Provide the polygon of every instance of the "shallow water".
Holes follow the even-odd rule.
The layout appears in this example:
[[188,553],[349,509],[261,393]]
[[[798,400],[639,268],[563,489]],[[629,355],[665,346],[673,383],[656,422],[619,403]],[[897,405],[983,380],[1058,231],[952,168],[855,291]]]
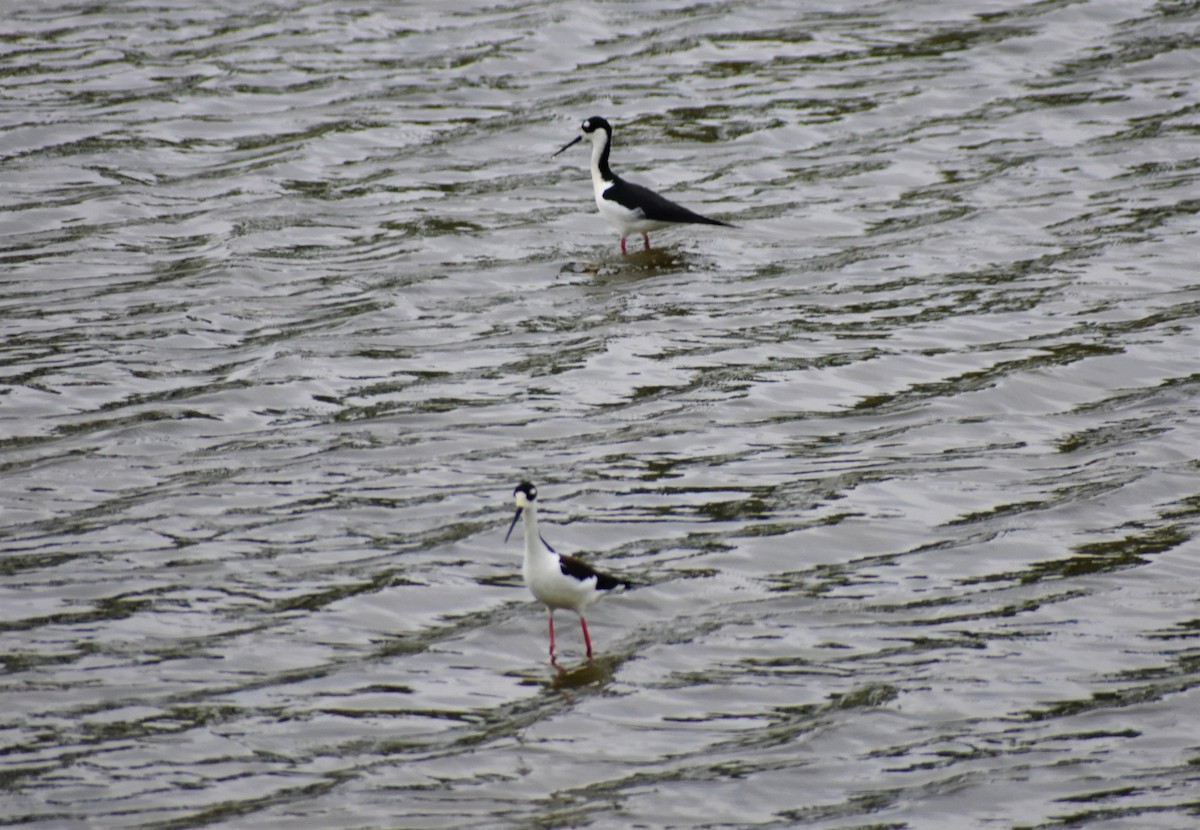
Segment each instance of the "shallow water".
[[[1200,821],[1200,544],[1197,223],[1200,41],[1195,3],[996,1],[951,8],[942,3],[600,4],[8,4],[0,47],[0,336],[0,627],[0,824],[62,828],[439,828],[443,827],[1186,828]],[[546,539],[638,583],[588,612],[598,659],[582,662],[579,627],[559,614],[560,673],[547,663],[545,617],[520,584],[520,541],[502,542],[519,479],[539,482]],[[594,113],[615,123],[614,169],[739,228],[670,230],[627,259],[594,211],[583,148],[550,157]]]

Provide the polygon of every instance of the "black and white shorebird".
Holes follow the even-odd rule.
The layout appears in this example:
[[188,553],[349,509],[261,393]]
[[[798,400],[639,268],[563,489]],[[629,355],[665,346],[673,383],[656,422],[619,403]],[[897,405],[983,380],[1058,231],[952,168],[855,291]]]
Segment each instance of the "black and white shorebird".
[[590,139],[592,145],[591,172],[595,198],[601,216],[619,231],[622,255],[626,254],[626,236],[641,232],[646,250],[650,249],[648,233],[675,224],[702,224],[735,227],[728,223],[703,216],[675,203],[646,187],[626,181],[612,171],[609,164],[613,130],[608,121],[597,115],[582,121],[579,135],[554,154],[556,156],[583,139]]
[[517,510],[505,539],[506,543],[518,521],[524,515],[525,551],[523,567],[523,579],[533,595],[546,606],[549,612],[549,647],[552,664],[557,665],[554,628],[554,611],[558,609],[573,610],[579,615],[588,659],[592,658],[593,652],[584,612],[587,607],[607,592],[620,587],[630,587],[626,581],[597,571],[579,559],[557,553],[542,538],[538,528],[536,502],[538,489],[531,483],[524,480],[514,490]]

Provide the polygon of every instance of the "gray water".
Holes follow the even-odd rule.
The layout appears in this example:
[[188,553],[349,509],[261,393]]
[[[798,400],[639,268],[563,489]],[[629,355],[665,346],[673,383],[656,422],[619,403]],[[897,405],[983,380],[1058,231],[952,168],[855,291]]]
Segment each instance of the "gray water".
[[[1200,275],[1200,6],[1132,0],[812,3],[7,3],[0,16],[0,656],[0,824],[54,828],[717,828],[1187,828],[1200,826]],[[520,479],[538,482],[546,540],[638,584],[588,612],[597,659],[585,662],[578,625],[559,613],[560,672],[546,657],[545,614],[520,584],[521,541],[502,541]],[[621,258],[615,233],[595,215],[584,148],[550,158],[591,114],[615,123],[614,169],[739,229],[683,228],[653,235],[654,250]]]

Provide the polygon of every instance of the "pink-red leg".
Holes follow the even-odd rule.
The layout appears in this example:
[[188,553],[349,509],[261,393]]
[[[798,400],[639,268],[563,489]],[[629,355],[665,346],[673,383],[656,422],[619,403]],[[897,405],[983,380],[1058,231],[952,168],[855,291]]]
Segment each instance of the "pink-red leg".
[[553,611],[551,610],[548,615],[549,623],[549,651],[552,663],[556,660],[556,654],[555,637],[553,619]]
[[585,618],[581,614],[580,618],[582,630],[585,641],[587,658],[591,660],[593,655],[592,646]]
[[626,238],[621,236],[620,242],[621,252],[623,256],[627,255],[626,244]]
[[644,243],[644,249],[648,251],[651,248],[648,236],[648,233],[643,233]]

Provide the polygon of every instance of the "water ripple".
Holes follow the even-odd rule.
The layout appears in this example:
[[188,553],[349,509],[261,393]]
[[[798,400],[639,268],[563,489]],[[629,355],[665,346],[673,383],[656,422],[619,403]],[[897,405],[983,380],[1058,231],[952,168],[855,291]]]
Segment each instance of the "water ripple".
[[[1194,813],[1196,659],[1197,377],[1195,38],[1190,5],[1087,3],[892,4],[834,11],[775,4],[406,7],[312,3],[13,8],[0,43],[0,129],[6,185],[0,193],[0,475],[1,803],[7,823],[59,827],[628,825],[814,827],[940,825],[1182,827]],[[577,627],[560,624],[561,673],[545,663],[544,618],[521,586],[519,544],[502,545],[513,483],[527,476],[542,485],[547,538],[636,582],[589,613],[598,659],[581,662]],[[655,235],[656,250],[624,259],[592,208],[585,152],[549,156],[595,113],[617,124],[614,167],[740,228]]]

